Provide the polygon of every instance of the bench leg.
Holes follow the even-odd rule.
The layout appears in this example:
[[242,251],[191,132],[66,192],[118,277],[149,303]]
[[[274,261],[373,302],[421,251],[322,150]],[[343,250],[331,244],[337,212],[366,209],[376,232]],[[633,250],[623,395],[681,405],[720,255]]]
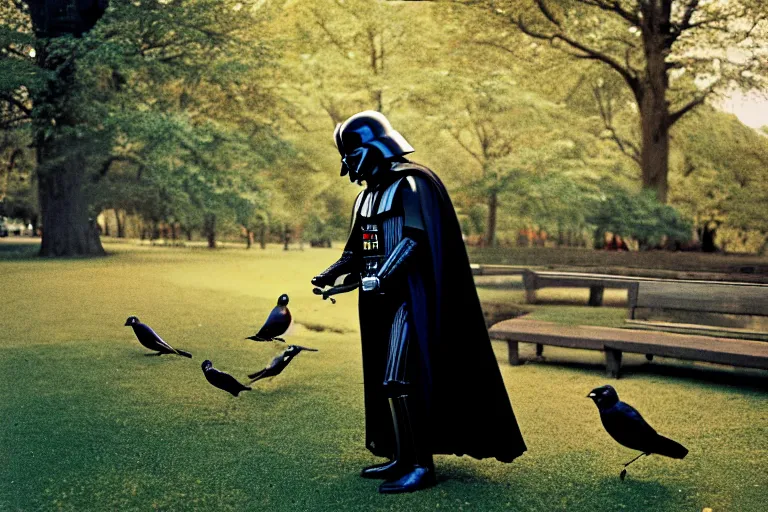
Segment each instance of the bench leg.
[[615,378],[619,378],[620,366],[621,366],[622,352],[619,350],[617,350],[605,347],[606,365],[606,370],[609,377]]
[[519,345],[517,341],[507,340],[508,345],[509,357],[508,355],[510,365],[515,366],[522,364],[519,357]]
[[542,357],[543,351],[543,344],[538,344],[537,342],[536,347],[536,357]]
[[588,305],[597,307],[602,305],[604,291],[604,287],[600,286],[590,286],[590,293]]
[[526,288],[525,292],[526,298],[526,303],[532,304],[536,302],[536,290],[532,288]]
[[646,357],[647,361],[653,361],[653,354],[645,354],[645,359]]

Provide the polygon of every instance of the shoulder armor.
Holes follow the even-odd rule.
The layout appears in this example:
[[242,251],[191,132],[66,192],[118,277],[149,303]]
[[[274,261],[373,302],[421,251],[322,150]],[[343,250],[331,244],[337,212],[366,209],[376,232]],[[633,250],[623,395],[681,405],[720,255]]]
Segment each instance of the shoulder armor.
[[[379,195],[379,191],[372,191],[366,194],[364,190],[360,197],[361,203],[358,210],[359,214],[363,217],[369,217],[373,216],[374,212],[374,205]],[[366,197],[362,200],[363,195]]]
[[398,188],[400,184],[404,178],[400,178],[386,188],[382,195],[377,212],[380,214],[391,210],[396,193]]

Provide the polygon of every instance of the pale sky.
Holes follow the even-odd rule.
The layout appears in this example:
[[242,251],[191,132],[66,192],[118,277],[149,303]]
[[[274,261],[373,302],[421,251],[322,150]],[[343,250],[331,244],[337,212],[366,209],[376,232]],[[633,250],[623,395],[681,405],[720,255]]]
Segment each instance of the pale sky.
[[718,102],[717,106],[724,111],[735,114],[740,120],[744,124],[753,128],[759,128],[764,126],[768,126],[768,96],[755,93],[749,93],[745,94],[735,91],[727,98]]

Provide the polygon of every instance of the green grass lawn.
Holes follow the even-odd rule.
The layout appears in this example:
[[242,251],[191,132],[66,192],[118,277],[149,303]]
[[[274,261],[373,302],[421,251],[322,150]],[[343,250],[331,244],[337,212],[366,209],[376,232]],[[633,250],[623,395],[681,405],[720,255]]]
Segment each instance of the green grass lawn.
[[[312,249],[307,251],[157,248],[106,243],[111,256],[96,260],[44,261],[14,257],[0,261],[0,398],[0,510],[341,510],[702,511],[764,511],[768,502],[768,377],[763,373],[667,360],[648,362],[628,356],[621,381],[604,378],[601,354],[547,347],[545,361],[508,367],[505,344],[494,344],[502,372],[529,451],[511,464],[438,455],[438,487],[414,494],[394,496],[377,495],[377,482],[358,478],[359,468],[378,461],[364,449],[362,378],[355,294],[339,296],[336,306],[311,294],[310,277],[336,259],[340,250]],[[691,454],[682,461],[653,456],[633,464],[624,483],[618,477],[621,465],[636,454],[616,444],[603,430],[594,404],[584,396],[594,387],[614,383],[621,397],[638,408],[657,430],[687,445]],[[283,374],[235,398],[208,385],[199,366],[204,359],[241,379],[268,363],[282,347],[243,340],[257,329],[281,292],[291,295],[290,308],[299,325],[289,340],[321,351],[299,355]],[[606,308],[586,308],[586,296],[555,289],[551,305],[524,306],[520,286],[483,286],[479,291],[485,304],[518,304],[540,319],[615,326],[625,316],[622,292],[606,292]],[[171,356],[147,357],[124,320],[135,314],[173,345],[194,353],[194,360]],[[523,356],[531,355],[533,348],[524,345]]]

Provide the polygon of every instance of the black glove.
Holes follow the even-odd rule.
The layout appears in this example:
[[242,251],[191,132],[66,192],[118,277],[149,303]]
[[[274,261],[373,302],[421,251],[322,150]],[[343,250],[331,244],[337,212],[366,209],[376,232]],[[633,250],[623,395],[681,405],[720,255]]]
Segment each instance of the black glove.
[[311,280],[311,284],[318,287],[332,286],[337,278],[341,275],[350,272],[354,266],[354,253],[351,251],[344,251],[342,254],[340,259]]

